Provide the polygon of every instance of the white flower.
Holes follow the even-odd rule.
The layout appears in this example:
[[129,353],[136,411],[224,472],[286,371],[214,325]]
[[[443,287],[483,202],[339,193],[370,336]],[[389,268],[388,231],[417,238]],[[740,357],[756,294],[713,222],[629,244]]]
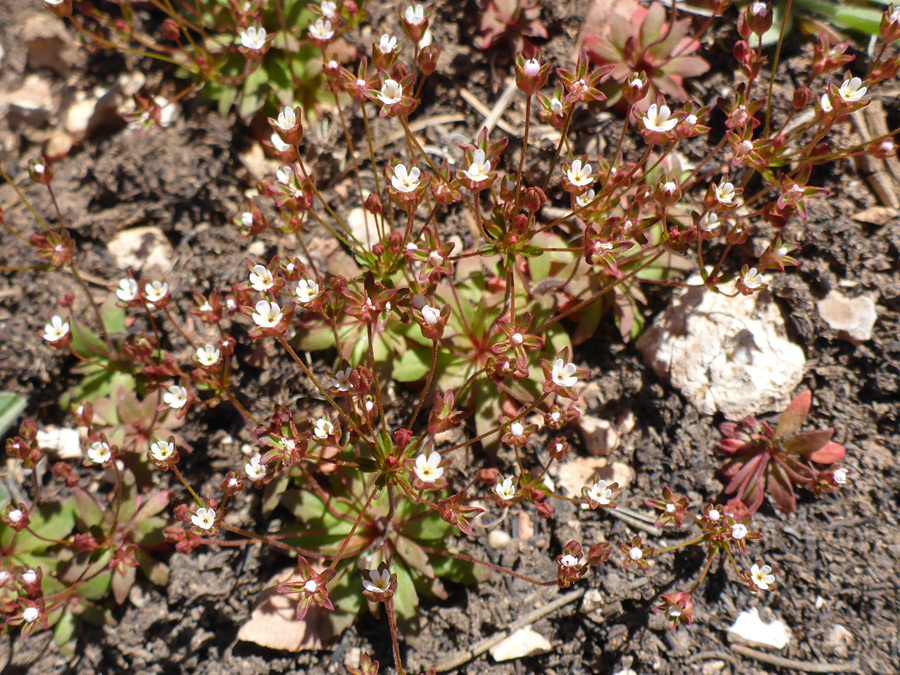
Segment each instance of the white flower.
[[556,359],[552,365],[551,372],[551,378],[554,384],[560,387],[567,388],[574,386],[578,379],[576,372],[576,366],[572,363],[566,363],[561,359]]
[[131,278],[121,278],[116,291],[116,296],[123,302],[131,302],[136,299],[139,290],[137,282]]
[[762,276],[755,267],[753,267],[748,269],[746,273],[741,276],[741,280],[743,284],[747,289],[754,290],[762,286],[764,282]]
[[655,103],[649,106],[643,121],[645,128],[651,131],[658,132],[667,132],[672,130],[677,124],[677,118],[671,117],[671,112],[668,106],[664,105],[658,107]]
[[319,293],[319,288],[317,282],[307,279],[302,279],[298,281],[295,291],[298,301],[302,304],[307,304],[315,299]]
[[226,299],[225,305],[228,311],[232,312],[236,311],[238,306],[236,300],[230,297]]
[[724,182],[726,183],[717,184],[714,189],[715,198],[719,202],[725,204],[731,204],[735,196],[734,185],[730,182]]
[[592,169],[588,163],[583,165],[580,159],[575,159],[567,172],[567,177],[570,183],[578,187],[582,187],[590,184],[594,181],[591,175]]
[[172,456],[175,450],[173,442],[159,440],[150,445],[150,455],[153,460],[159,462],[164,462]]
[[390,574],[388,568],[381,570],[369,570],[369,579],[363,578],[363,586],[366,592],[378,594],[384,593],[388,591],[390,584]]
[[14,509],[9,512],[8,516],[9,520],[13,523],[18,523],[24,518],[24,513],[19,509]]
[[582,208],[586,207],[593,202],[595,196],[595,192],[592,188],[585,193],[577,196],[575,200],[578,207]]
[[668,181],[664,183],[662,188],[664,192],[671,195],[675,193],[677,189],[677,184],[673,181]]
[[57,6],[63,4],[64,0],[44,0],[45,4],[47,4],[53,6]]
[[413,167],[408,171],[405,165],[399,163],[394,169],[391,178],[391,182],[393,187],[400,192],[406,193],[410,193],[414,191],[418,188],[419,184],[420,171],[418,167]]
[[323,0],[320,6],[321,13],[324,17],[329,19],[333,17],[336,13],[337,7],[336,3],[329,0]]
[[[38,619],[40,613],[37,607],[29,606],[23,612],[22,616],[23,620],[27,623],[32,623]],[[59,4],[48,0],[44,0],[49,4]]]
[[188,393],[186,388],[178,385],[171,385],[163,396],[163,402],[171,408],[177,410],[182,408],[186,405],[188,398]]
[[22,579],[23,583],[28,584],[34,584],[37,580],[37,574],[34,569],[30,569],[22,574]]
[[266,473],[266,466],[260,463],[262,459],[258,455],[251,458],[244,468],[245,473],[250,480],[257,481],[265,477]]
[[690,114],[685,117],[684,122],[687,125],[692,127],[697,124],[698,119],[695,114]]
[[758,0],[752,3],[751,9],[751,13],[756,16],[764,16],[766,13],[768,8],[766,3]]
[[550,102],[550,108],[552,112],[558,114],[563,111],[563,106],[561,101],[557,98],[553,97]]
[[291,181],[293,173],[291,167],[287,166],[283,166],[276,171],[276,178],[281,184],[285,185],[289,185]]
[[865,95],[867,88],[862,85],[862,80],[856,76],[851,79],[845,80],[840,87],[838,91],[839,95],[844,102],[849,103],[854,103],[859,101]]
[[407,8],[404,15],[407,23],[414,25],[421,25],[424,21],[424,8],[420,3]]
[[144,295],[149,302],[155,304],[163,300],[169,292],[169,288],[167,283],[154,280],[145,284],[144,289]]
[[524,337],[521,333],[518,332],[511,334],[510,338],[511,342],[517,346],[522,345],[524,341]]
[[274,285],[274,279],[272,274],[264,265],[256,264],[249,275],[249,280],[253,289],[259,292],[263,292],[271,289]]
[[741,540],[747,536],[748,530],[746,526],[741,523],[735,523],[732,527],[732,538],[736,540]]
[[387,34],[383,34],[380,38],[378,48],[384,54],[388,54],[394,51],[397,45],[397,38]]
[[69,332],[69,323],[64,321],[60,316],[56,315],[51,317],[50,322],[45,325],[43,335],[43,339],[51,343],[56,342],[64,338]]
[[839,485],[843,485],[847,483],[848,475],[848,470],[845,468],[837,468],[833,473],[833,478],[835,482]]
[[331,379],[330,386],[342,392],[350,391],[353,386],[350,380],[351,368],[348,368],[336,371],[334,377]]
[[893,10],[888,19],[888,24],[900,24],[900,7],[898,7]]
[[502,482],[498,482],[494,487],[494,491],[502,500],[507,501],[512,500],[516,495],[516,489],[512,478],[505,478]]
[[313,579],[308,579],[304,585],[304,589],[306,592],[311,594],[316,592],[318,590],[318,586],[317,582]]
[[296,125],[296,116],[295,111],[292,107],[286,106],[279,112],[276,122],[276,126],[283,131],[287,132],[293,129]]
[[290,149],[291,145],[287,143],[282,139],[278,133],[273,131],[270,137],[270,142],[276,152],[282,153]]
[[105,442],[101,441],[97,441],[92,443],[86,454],[93,464],[102,464],[108,461],[111,457],[111,451],[109,445]]
[[403,94],[403,89],[401,84],[392,79],[386,79],[383,84],[377,97],[384,105],[392,105],[401,102]]
[[444,258],[436,251],[431,251],[429,254],[429,259],[436,267],[440,267],[444,263]]
[[427,324],[431,325],[435,325],[440,319],[440,311],[439,309],[426,305],[422,307],[422,311],[423,318]]
[[278,325],[282,320],[283,314],[279,306],[276,302],[270,302],[262,300],[255,304],[256,311],[251,315],[252,320],[259,326],[265,328],[272,328]]
[[316,437],[322,440],[327,439],[334,431],[334,426],[327,418],[319,418],[314,424],[313,432]]
[[639,547],[633,547],[629,550],[629,554],[630,559],[634,561],[638,561],[642,559],[643,555],[642,549]]
[[769,590],[770,586],[775,583],[775,578],[773,574],[771,574],[772,568],[768,565],[762,565],[761,567],[757,564],[753,564],[751,567],[751,582],[761,590]]
[[530,77],[534,77],[538,75],[540,71],[540,64],[537,59],[530,59],[525,61],[523,68],[524,74]]
[[314,23],[310,21],[308,28],[309,33],[311,37],[317,40],[326,41],[331,39],[334,35],[334,31],[331,22],[326,19],[319,18]]
[[714,232],[719,228],[720,224],[719,219],[716,213],[708,211],[701,217],[698,224],[701,229],[706,232]]
[[213,307],[212,306],[208,301],[204,301],[204,303],[199,307],[199,311],[204,312],[209,312],[213,311]]
[[240,218],[242,225],[246,227],[249,227],[253,225],[253,215],[250,211],[246,211],[241,214]]
[[591,487],[586,494],[590,502],[605,506],[611,504],[613,494],[612,489],[608,487],[607,481],[603,480],[597,480]]
[[521,423],[517,421],[512,423],[509,428],[510,433],[516,437],[522,437],[524,433],[524,427]]
[[710,509],[707,514],[708,519],[713,522],[717,522],[721,517],[720,512],[716,509]]
[[464,173],[472,182],[480,182],[488,178],[488,175],[491,169],[491,164],[489,160],[486,160],[484,151],[479,149],[474,152],[472,162]]
[[241,45],[248,50],[261,50],[265,45],[267,32],[263,27],[257,28],[252,26],[240,32],[240,37]]
[[205,530],[210,530],[214,525],[216,514],[215,510],[211,508],[201,507],[191,516],[191,521],[195,526]]
[[414,472],[417,478],[424,483],[428,484],[432,484],[438,481],[442,476],[444,472],[444,468],[440,466],[442,458],[440,454],[436,452],[432,452],[427,457],[424,453],[417,456],[414,466]]
[[220,355],[220,350],[214,345],[208,344],[203,347],[197,348],[195,355],[196,360],[202,365],[207,367],[215,365],[219,361]]
[[564,554],[560,559],[560,564],[565,567],[570,568],[576,567],[578,563],[578,559],[574,556],[570,554]]

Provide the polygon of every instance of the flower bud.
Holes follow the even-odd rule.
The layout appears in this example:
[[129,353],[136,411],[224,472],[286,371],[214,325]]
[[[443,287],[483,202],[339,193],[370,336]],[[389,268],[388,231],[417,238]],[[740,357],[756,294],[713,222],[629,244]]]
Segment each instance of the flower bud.
[[793,98],[793,108],[798,111],[803,109],[811,102],[813,95],[811,89],[807,87],[802,87],[794,91]]
[[649,90],[649,80],[645,72],[632,74],[623,85],[623,97],[628,103],[632,105],[646,97]]
[[441,54],[441,48],[433,44],[427,46],[420,50],[417,59],[417,65],[426,77],[436,71],[438,61]]

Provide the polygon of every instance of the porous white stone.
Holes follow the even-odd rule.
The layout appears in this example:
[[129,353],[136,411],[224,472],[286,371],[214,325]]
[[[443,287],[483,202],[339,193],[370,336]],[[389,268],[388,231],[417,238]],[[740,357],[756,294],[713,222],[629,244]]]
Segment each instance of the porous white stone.
[[547,638],[533,630],[530,625],[516,631],[489,650],[490,655],[498,662],[542,654],[549,652],[553,647]]
[[728,637],[731,641],[755,647],[782,649],[788,645],[792,638],[792,633],[788,626],[778,619],[768,623],[762,620],[759,614],[758,609],[754,607],[747,611],[741,612],[732,626],[728,629]]
[[170,271],[172,266],[173,248],[161,229],[155,226],[143,226],[124,230],[116,234],[108,243],[107,248],[121,269],[130,269],[134,271],[144,270],[144,276],[158,276],[163,277]]
[[833,289],[826,297],[817,303],[818,311],[823,320],[833,329],[837,331],[839,336],[853,343],[861,343],[871,339],[873,328],[877,318],[876,305],[872,298],[865,296],[849,298]]

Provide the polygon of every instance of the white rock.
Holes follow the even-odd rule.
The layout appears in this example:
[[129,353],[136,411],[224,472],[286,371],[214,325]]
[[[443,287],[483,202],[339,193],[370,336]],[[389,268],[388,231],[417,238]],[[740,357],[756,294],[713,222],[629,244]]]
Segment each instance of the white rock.
[[579,611],[583,613],[588,614],[602,608],[604,601],[603,595],[599,589],[588,589],[584,594],[581,606]]
[[592,453],[598,455],[606,455],[619,445],[619,435],[613,425],[607,420],[590,415],[581,415],[577,422],[587,449]]
[[153,226],[143,226],[124,230],[116,234],[108,243],[108,250],[120,268],[136,271],[144,270],[144,276],[164,276],[171,270],[173,250],[171,245],[160,228]]
[[54,453],[59,459],[76,459],[82,457],[80,435],[77,429],[61,427],[49,427],[45,430],[38,430],[36,438],[39,449]]
[[507,547],[511,540],[511,536],[506,532],[499,529],[495,529],[490,532],[488,536],[488,542],[492,549],[501,549]]
[[738,642],[753,647],[758,647],[782,649],[790,643],[792,636],[790,629],[780,620],[775,620],[769,623],[764,622],[759,615],[758,609],[754,607],[739,614],[735,622],[728,630],[728,637],[731,641]]
[[56,105],[49,82],[34,73],[27,76],[19,90],[0,95],[0,116],[5,112],[8,116],[8,123],[12,128],[22,120],[33,126],[38,126],[44,123],[55,110]]
[[49,68],[60,74],[66,74],[71,68],[77,55],[74,42],[68,33],[65,24],[62,19],[46,12],[42,12],[33,16],[26,21],[19,38],[26,48],[28,56],[28,65],[30,69]]
[[873,328],[877,318],[876,305],[871,297],[861,296],[854,298],[849,298],[832,289],[826,297],[817,303],[819,313],[823,320],[843,338],[855,344],[871,340]]
[[[729,420],[738,420],[750,414],[781,410],[789,403],[792,390],[800,383],[806,358],[801,348],[787,339],[783,318],[770,293],[765,291],[749,296],[735,295],[733,283],[721,286],[722,294],[702,288],[686,288],[638,341],[637,345],[648,363],[660,377],[669,377],[673,385],[703,414],[723,413]],[[700,283],[700,277],[696,275],[687,281],[692,284]]]
[[824,647],[827,651],[839,657],[844,658],[848,656],[855,641],[853,634],[845,627],[839,624],[835,624],[830,631],[825,640]]
[[499,662],[547,653],[552,649],[551,643],[543,636],[529,626],[516,631],[489,650],[490,655]]
[[363,246],[369,248],[380,241],[377,225],[376,217],[367,211],[362,207],[356,207],[349,212],[346,219],[347,225],[352,233]]

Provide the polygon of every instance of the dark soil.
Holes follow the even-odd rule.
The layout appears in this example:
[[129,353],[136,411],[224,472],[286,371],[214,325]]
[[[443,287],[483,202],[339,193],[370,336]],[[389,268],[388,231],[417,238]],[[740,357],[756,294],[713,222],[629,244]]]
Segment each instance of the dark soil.
[[[900,447],[900,220],[877,227],[854,221],[852,215],[877,202],[850,164],[828,166],[817,179],[833,191],[793,233],[801,238],[803,267],[776,277],[774,290],[794,338],[809,359],[803,385],[815,394],[811,425],[837,428],[836,440],[847,446],[853,484],[836,496],[815,499],[803,494],[796,514],[787,516],[765,505],[754,521],[765,537],[754,551],[780,570],[778,589],[762,597],[749,594],[725,567],[715,569],[702,588],[692,627],[670,633],[650,610],[658,593],[689,585],[704,561],[691,555],[664,556],[643,576],[609,563],[581,584],[602,594],[602,613],[583,614],[577,601],[537,621],[533,627],[555,645],[549,655],[498,664],[485,654],[458,669],[468,673],[614,673],[630,667],[637,673],[787,673],[734,652],[724,634],[739,612],[753,606],[768,609],[791,627],[794,641],[780,656],[811,663],[856,660],[858,673],[899,673],[900,476],[895,465]],[[134,130],[106,127],[84,141],[56,165],[54,187],[92,288],[100,299],[121,275],[105,247],[115,232],[137,225],[159,225],[175,249],[169,277],[182,313],[192,304],[188,290],[227,289],[246,275],[243,260],[293,252],[296,243],[267,234],[251,248],[230,223],[253,180],[239,159],[249,140],[234,119],[222,119],[198,102],[188,102],[173,125],[139,137]],[[172,582],[164,589],[141,584],[115,613],[119,625],[102,630],[84,625],[74,657],[59,655],[48,631],[24,641],[10,633],[0,638],[0,659],[9,673],[338,673],[363,650],[374,654],[390,672],[392,661],[385,622],[367,614],[327,651],[285,654],[235,640],[265,582],[291,562],[274,551],[203,548],[194,555],[171,554]],[[609,459],[630,464],[638,477],[621,502],[634,510],[666,484],[698,504],[722,496],[714,449],[721,420],[700,415],[642,362],[633,344],[623,344],[610,321],[578,353],[599,388],[600,415],[611,419],[632,410],[638,425]],[[67,422],[57,406],[60,395],[75,382],[71,365],[41,343],[40,328],[73,281],[65,275],[20,271],[0,275],[0,388],[29,396],[28,414],[42,424]],[[473,138],[482,120],[457,93],[466,87],[490,108],[503,89],[508,65],[501,54],[475,49],[476,2],[436,4],[435,40],[445,48],[440,69],[424,90],[425,103],[411,121],[459,111],[467,121],[431,125],[420,132],[427,142],[458,158],[456,142]],[[413,673],[495,633],[558,594],[512,578],[496,577],[476,587],[452,587],[448,601],[424,601],[420,633],[407,635],[403,653]],[[562,503],[548,522],[532,514],[535,535],[497,551],[473,540],[470,551],[523,573],[552,577],[554,556],[569,539],[627,541],[635,533],[620,521]],[[183,433],[195,450],[182,469],[213,489],[240,459],[239,441],[248,439],[239,418],[223,407],[190,416]],[[276,405],[300,402],[312,417],[320,405],[294,370],[264,350],[239,350],[236,389],[251,411],[265,416]],[[874,296],[880,313],[872,339],[858,347],[842,340],[819,318],[815,303],[832,289]],[[15,34],[42,3],[0,4],[0,94],[16,90],[29,73]],[[42,70],[55,93],[110,84],[122,72],[152,68],[146,63],[102,53],[80,57],[67,79]],[[325,145],[312,163],[331,201],[341,203],[349,168],[342,160],[338,122],[328,116],[310,134]],[[0,151],[4,169],[20,183],[46,134],[60,122],[53,115],[45,126],[12,128],[0,120]],[[569,63],[586,1],[544,4],[550,37],[543,51],[561,65]],[[703,104],[711,104],[732,76],[724,59],[695,89]],[[0,235],[0,260],[7,266],[29,265],[34,258],[28,247],[5,232]],[[585,119],[584,149],[617,140],[603,137],[603,129],[619,127],[607,112]],[[13,226],[30,233],[34,224],[6,185],[0,187],[0,203]],[[787,55],[784,78],[801,79],[810,66],[811,44],[802,43]],[[236,517],[259,532],[267,530],[256,499],[246,496],[235,505]],[[375,33],[395,25],[400,4],[388,1],[371,8]],[[406,155],[387,121],[375,125],[375,141],[392,143],[381,155]],[[837,624],[853,634],[846,651],[827,649],[827,639]],[[336,249],[324,234],[313,231],[314,254],[323,265]],[[24,185],[39,211],[51,217],[52,204],[36,186]],[[469,226],[459,216],[441,225],[471,243]],[[552,142],[529,155],[529,172],[553,156]],[[517,97],[503,118],[520,128],[525,104]],[[650,294],[652,312],[665,308],[668,292]],[[322,353],[313,356],[315,369],[330,367]],[[896,127],[898,111],[885,101]],[[174,335],[168,337],[175,349],[184,344]],[[246,329],[235,328],[239,344]]]

